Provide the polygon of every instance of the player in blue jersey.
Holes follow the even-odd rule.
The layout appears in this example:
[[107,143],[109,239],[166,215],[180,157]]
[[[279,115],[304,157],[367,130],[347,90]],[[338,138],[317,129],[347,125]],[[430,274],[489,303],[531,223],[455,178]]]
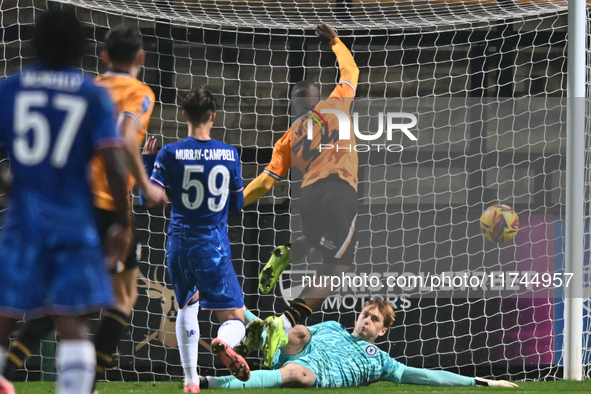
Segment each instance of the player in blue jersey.
[[[92,195],[88,177],[89,162],[96,152],[105,156],[110,186],[116,203],[116,222],[111,228],[107,244],[113,258],[126,247],[126,232],[128,226],[125,161],[116,129],[112,102],[104,89],[98,87],[75,67],[80,64],[85,40],[82,27],[73,11],[51,10],[41,16],[36,25],[33,43],[39,63],[0,83],[0,143],[9,156],[13,175],[9,207],[3,221],[0,237],[0,276],[3,282],[0,292],[0,367],[1,371],[9,335],[15,322],[26,314],[32,318],[51,315],[60,334],[57,362],[59,375],[57,392],[64,394],[90,393],[94,379],[95,349],[88,336],[85,314],[111,305],[113,301],[112,289],[95,220]],[[0,393],[10,393],[11,387],[1,378]]]
[[[488,386],[515,387],[515,383],[477,378],[470,378],[449,372],[429,370],[409,367],[394,360],[387,353],[375,347],[374,342],[379,336],[384,336],[394,320],[394,312],[391,304],[379,297],[366,302],[356,323],[353,333],[349,333],[343,326],[335,322],[326,322],[308,327],[297,325],[289,331],[287,344],[275,355],[271,371],[254,371],[249,382],[243,383],[231,377],[212,377],[202,378],[201,387],[206,388],[267,388],[290,387],[344,387],[363,386],[379,381],[389,381],[399,384],[415,384],[437,386]],[[282,330],[281,324],[275,324],[277,330]],[[268,336],[275,333],[269,331]]]
[[179,308],[176,324],[176,331],[185,377],[185,391],[198,392],[197,355],[199,332],[197,317],[200,303],[203,309],[215,311],[221,323],[217,338],[212,341],[212,352],[218,355],[236,378],[247,381],[251,373],[243,357],[235,353],[233,349],[245,335],[242,291],[232,264],[227,229],[228,211],[240,212],[244,203],[240,161],[236,148],[209,137],[216,115],[216,100],[209,91],[201,87],[190,91],[182,101],[183,117],[188,121],[188,138],[182,141],[166,145],[160,151],[154,161],[155,145],[155,138],[150,138],[144,148],[145,167],[149,173],[153,167],[151,181],[166,189],[172,206],[166,251],[168,272],[176,295]]

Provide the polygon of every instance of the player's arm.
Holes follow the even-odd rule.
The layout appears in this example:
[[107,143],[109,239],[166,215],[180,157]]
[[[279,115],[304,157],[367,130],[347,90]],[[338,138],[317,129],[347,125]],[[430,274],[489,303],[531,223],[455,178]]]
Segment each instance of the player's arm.
[[100,149],[99,151],[105,163],[105,170],[111,193],[114,200],[115,207],[116,221],[123,226],[129,226],[129,220],[128,207],[127,184],[125,158],[122,148],[112,147]]
[[126,160],[123,148],[113,147],[100,149],[99,152],[103,159],[105,164],[105,170],[111,193],[115,206],[116,223],[108,229],[107,239],[105,243],[107,265],[110,267],[114,266],[115,262],[121,259],[127,251],[128,245],[128,229],[130,225],[129,209],[128,208],[129,200],[127,190]]
[[397,383],[402,384],[409,384],[435,386],[479,386],[502,387],[518,387],[514,383],[502,380],[497,381],[479,378],[471,378],[450,372],[444,371],[432,370],[410,367],[398,363],[397,367],[392,375],[396,377]]
[[[239,213],[242,209],[244,205],[244,189],[242,175],[242,168],[241,161],[237,160],[230,183],[229,188],[230,186],[229,208],[230,212]],[[235,157],[238,157],[238,153],[235,149]]]
[[[152,136],[147,139],[142,152],[142,156],[143,166],[147,177],[154,173],[154,168],[157,156],[158,151],[157,146],[157,141],[155,137]],[[151,180],[149,182],[155,187],[159,188],[165,193],[165,188],[159,183],[155,181]],[[146,206],[146,200],[143,192],[140,188],[140,203],[142,206]]]
[[291,166],[291,130],[288,130],[275,144],[272,156],[270,163],[266,166],[265,170],[247,186],[244,192],[244,206],[249,205],[267,193],[277,182],[286,176]]
[[264,195],[276,184],[278,180],[267,173],[263,172],[256,178],[245,188],[244,193],[244,206],[248,205],[254,202]]
[[163,204],[168,201],[163,189],[149,182],[149,178],[145,171],[141,156],[138,149],[137,134],[139,127],[136,119],[123,113],[120,125],[120,132],[124,142],[124,149],[127,160],[128,168],[131,173],[134,177],[139,187],[142,192],[147,206],[155,206]]
[[359,74],[359,70],[350,51],[342,42],[338,37],[335,31],[331,27],[326,24],[319,24],[316,29],[316,34],[322,39],[328,42],[336,56],[339,65],[340,73],[340,83],[346,83],[353,91],[353,97],[357,86]]

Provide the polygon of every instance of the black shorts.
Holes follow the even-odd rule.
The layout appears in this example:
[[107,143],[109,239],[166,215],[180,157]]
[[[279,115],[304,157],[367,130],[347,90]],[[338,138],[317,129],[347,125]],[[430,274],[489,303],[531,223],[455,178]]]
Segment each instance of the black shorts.
[[[130,237],[130,241],[127,254],[125,260],[122,262],[118,262],[116,267],[111,270],[111,273],[118,273],[136,268],[141,254],[141,244],[136,241],[135,231],[132,226]],[[116,216],[114,211],[110,211],[98,208],[95,207],[95,212],[97,227],[101,240],[104,245],[106,235],[109,228],[112,225],[116,222]]]
[[357,210],[357,194],[351,185],[336,176],[330,176],[301,189],[301,213],[302,231],[305,237],[313,244],[316,249],[322,253],[324,263],[351,264],[354,260],[357,244],[356,230]]

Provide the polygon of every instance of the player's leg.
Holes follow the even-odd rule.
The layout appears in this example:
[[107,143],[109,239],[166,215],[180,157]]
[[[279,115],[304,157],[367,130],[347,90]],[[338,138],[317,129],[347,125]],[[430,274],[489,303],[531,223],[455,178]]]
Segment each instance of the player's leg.
[[200,295],[197,276],[194,272],[194,266],[199,266],[200,259],[191,260],[189,250],[198,250],[192,242],[191,237],[181,232],[170,233],[166,248],[167,268],[170,280],[173,286],[178,307],[178,313],[175,325],[176,334],[179,351],[184,372],[184,392],[199,392],[199,381],[197,369],[198,363],[198,345],[200,337],[200,331],[198,319],[198,314],[200,306]]
[[284,328],[284,316],[275,317],[271,316],[265,320],[265,332],[266,336],[263,348],[263,355],[264,365],[270,368],[274,363],[274,362],[279,356],[280,351],[288,342],[288,336]]
[[199,293],[197,292],[188,302],[183,308],[179,307],[175,327],[179,351],[184,372],[184,392],[199,393],[199,377],[197,369],[198,363],[198,345],[200,337],[200,331],[198,319],[199,305]]
[[264,332],[265,325],[263,321],[247,309],[244,309],[244,313],[246,328],[244,337],[234,349],[239,354],[244,357],[252,352],[260,350],[263,348],[265,335]]
[[[247,381],[250,377],[250,369],[243,357],[232,348],[238,345],[245,335],[244,312],[241,306],[240,308],[229,310],[215,310],[218,319],[222,324],[219,329],[217,337],[212,340],[211,349],[212,353],[219,357],[221,360],[235,377],[242,381]],[[204,305],[210,306],[212,304],[208,303]]]
[[312,370],[301,365],[293,363],[289,363],[278,370],[281,372],[282,380],[282,387],[313,387],[316,381],[316,376]]
[[[86,318],[80,314],[97,311],[104,307],[108,307],[114,304],[113,290],[110,276],[104,265],[104,259],[99,240],[97,235],[96,241],[72,240],[70,245],[60,244],[60,252],[46,253],[44,259],[53,272],[53,279],[46,297],[46,301],[51,311],[55,311],[54,322],[59,333],[60,339],[57,355],[58,377],[57,394],[82,394],[90,393],[94,384],[96,369],[96,354],[94,344],[89,338],[89,331]],[[95,225],[89,221],[89,227]]]
[[314,250],[313,244],[309,242],[305,236],[300,236],[289,244],[284,246],[280,246],[274,249],[270,258],[259,275],[259,288],[261,292],[265,294],[270,292],[280,278],[281,274],[290,263],[298,263],[303,261],[306,256]]
[[9,337],[16,321],[17,320],[9,317],[0,316],[0,375],[3,375],[4,368],[5,364],[5,360],[9,343]]
[[220,323],[222,323],[218,331],[217,339],[221,340],[230,346],[235,347],[245,335],[244,310],[240,307],[239,309],[227,310],[215,310],[216,315]]
[[302,325],[297,325],[289,331],[288,336],[288,341],[286,345],[281,349],[283,353],[289,356],[293,356],[299,354],[309,342],[311,338],[311,335],[309,330],[306,326]]
[[314,386],[316,380],[316,376],[312,370],[294,363],[289,363],[282,367],[278,370],[254,371],[249,381],[243,382],[231,376],[221,377],[207,377],[201,379],[201,387],[206,388],[219,389],[217,388],[234,389],[252,388],[250,389],[289,387],[310,387]]
[[[97,380],[105,378],[105,370],[110,367],[113,361],[113,357],[117,352],[117,347],[121,338],[125,335],[133,307],[138,298],[137,286],[139,251],[139,246],[135,242],[134,232],[130,228],[130,245],[124,261],[120,261],[111,273],[111,278],[116,301],[114,307],[102,311],[101,318],[94,339],[96,350]],[[110,226],[116,221],[114,212],[96,208],[95,212],[99,234],[103,242]]]
[[115,307],[103,310],[101,314],[101,319],[94,338],[96,348],[97,368],[97,378],[103,378],[105,374],[105,369],[109,367],[113,361],[113,357],[117,352],[117,347],[120,340],[125,334],[132,310],[137,298],[137,284],[138,268],[133,268],[119,273],[111,274],[116,301]]
[[0,316],[0,394],[13,394],[15,393],[13,385],[9,381],[3,377],[3,373],[6,357],[7,350],[9,342],[9,336],[17,320],[11,318],[5,317]]
[[[26,236],[33,233],[29,227],[31,223],[13,216],[15,211],[9,211],[4,220],[4,227],[0,235],[0,276],[3,280],[2,289],[0,293],[0,394],[14,394],[14,386],[3,376],[9,343],[9,338],[17,320],[22,319],[26,311],[40,311],[44,306],[44,302],[50,289],[49,276],[54,272],[47,272],[50,268],[41,262],[40,256],[44,255],[42,248],[42,238]],[[22,259],[25,251],[28,259]]]
[[[302,189],[301,194],[301,216],[303,233],[316,249],[322,253],[323,263],[317,272],[318,276],[339,276],[348,271],[354,260],[356,245],[357,196],[354,189],[346,182],[334,177],[330,177]],[[319,309],[324,301],[332,292],[329,285],[324,287],[316,287],[308,286],[303,289],[300,297],[293,300],[284,314],[284,327],[286,331],[297,324],[303,324],[313,311]],[[292,253],[296,252],[292,246]],[[305,253],[307,246],[301,253]],[[330,284],[331,280],[325,282]]]
[[218,331],[217,337],[212,340],[211,352],[218,356],[235,377],[246,382],[250,376],[250,369],[243,357],[233,349],[245,335],[244,312],[244,302],[242,290],[232,264],[230,255],[226,255],[209,262],[215,265],[216,269],[209,272],[209,277],[199,281],[199,285],[203,309],[215,311],[218,319],[222,324]]
[[[333,293],[330,286],[322,287],[316,287],[310,286],[303,289],[299,297],[300,300],[295,302],[291,308],[301,315],[310,310],[314,311],[320,309],[320,308],[327,297]],[[327,262],[319,266],[316,271],[316,275],[320,277],[340,277],[350,269],[350,264],[339,264],[339,262],[334,260],[332,262],[329,256],[322,259]],[[302,323],[301,319],[294,318],[293,321],[297,324]],[[308,307],[304,309],[302,305],[298,305],[298,301],[302,304]]]
[[60,334],[60,341],[57,352],[56,357],[57,368],[59,376],[57,387],[57,394],[71,394],[90,393],[94,383],[96,360],[94,345],[89,339],[88,328],[85,317],[79,316],[65,316],[53,316],[56,328]]
[[10,381],[14,380],[16,370],[22,368],[26,360],[31,354],[39,351],[41,340],[47,337],[54,330],[54,324],[51,316],[47,316],[37,319],[27,319],[20,329],[17,337],[12,343],[8,350],[4,372],[4,376]]

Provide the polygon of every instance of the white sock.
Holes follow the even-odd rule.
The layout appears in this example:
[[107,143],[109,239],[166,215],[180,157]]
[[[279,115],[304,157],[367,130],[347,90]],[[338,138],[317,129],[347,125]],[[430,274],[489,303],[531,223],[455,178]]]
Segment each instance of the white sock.
[[0,375],[4,374],[3,373],[6,361],[6,357],[7,349],[4,347],[0,345]]
[[217,338],[224,342],[232,348],[239,344],[241,340],[245,335],[245,325],[242,321],[235,319],[229,320],[223,323],[219,329]]
[[200,332],[198,320],[199,302],[197,302],[179,310],[176,321],[176,333],[179,351],[184,372],[184,384],[192,382],[199,384],[199,377],[197,372],[198,350],[198,344],[200,336]]
[[283,318],[283,328],[286,333],[288,333],[293,327],[286,315],[284,313]]
[[90,393],[92,389],[95,377],[96,359],[95,348],[93,344],[90,340],[62,340],[59,344],[56,357],[57,358],[58,380],[56,394],[83,394]]

